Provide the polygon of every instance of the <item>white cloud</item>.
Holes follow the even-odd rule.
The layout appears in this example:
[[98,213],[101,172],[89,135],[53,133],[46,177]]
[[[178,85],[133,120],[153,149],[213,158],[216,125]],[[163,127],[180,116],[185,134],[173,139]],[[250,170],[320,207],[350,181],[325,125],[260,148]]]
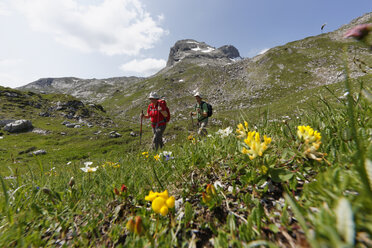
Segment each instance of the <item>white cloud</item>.
[[128,55],[136,55],[143,49],[147,49],[152,48],[161,37],[168,33],[158,24],[164,17],[158,16],[156,20],[146,11],[139,0],[104,0],[95,5],[91,4],[87,5],[78,0],[13,0],[12,3],[16,10],[20,11],[27,19],[30,25],[33,30],[50,34],[59,42],[67,46],[75,48],[85,52],[91,52],[98,51],[104,54],[109,55],[123,54]]
[[11,13],[10,9],[8,7],[6,2],[2,2],[2,4],[0,1],[0,16],[9,16]]
[[146,58],[148,59],[138,60],[136,59],[129,62],[120,66],[120,69],[125,72],[130,73],[130,75],[138,76],[149,76],[157,72],[166,66],[166,61],[161,59],[160,59]]
[[17,75],[17,73],[15,72],[7,73],[9,72],[1,72],[0,70],[0,86],[9,87],[13,88],[14,87],[18,87],[23,85],[25,80]]
[[8,87],[17,87],[22,85],[25,80],[26,79],[22,78],[23,74],[21,73],[20,72],[19,68],[25,60],[16,58],[17,59],[0,59],[0,85]]
[[4,67],[15,66],[16,66],[23,62],[23,60],[21,59],[0,59],[0,68]]

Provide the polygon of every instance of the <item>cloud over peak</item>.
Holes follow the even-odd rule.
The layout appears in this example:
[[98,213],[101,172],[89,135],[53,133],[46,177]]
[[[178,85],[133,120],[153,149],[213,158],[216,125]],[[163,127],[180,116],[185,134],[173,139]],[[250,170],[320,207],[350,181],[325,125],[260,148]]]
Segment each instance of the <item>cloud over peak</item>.
[[120,54],[129,55],[138,55],[141,50],[152,48],[157,41],[168,32],[159,25],[162,18],[161,16],[155,19],[147,12],[139,0],[104,0],[97,4],[84,4],[77,0],[12,0],[13,6],[25,16],[32,29],[52,35],[58,42],[84,52],[99,52],[106,55],[116,55]]
[[161,59],[158,59],[149,58],[145,59],[139,60],[136,59],[129,62],[120,66],[120,69],[130,75],[141,76],[149,76],[157,72],[166,66],[166,61]]

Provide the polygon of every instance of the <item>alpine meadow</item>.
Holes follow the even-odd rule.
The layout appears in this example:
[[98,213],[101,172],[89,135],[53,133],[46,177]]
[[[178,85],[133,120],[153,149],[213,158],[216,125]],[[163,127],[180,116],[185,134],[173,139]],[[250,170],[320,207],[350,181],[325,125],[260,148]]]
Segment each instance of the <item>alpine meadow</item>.
[[[278,46],[252,58],[241,58],[238,49],[231,45],[216,48],[206,43],[190,39],[177,41],[170,51],[167,66],[151,77],[119,77],[103,79],[57,78],[44,78],[15,89],[0,87],[0,247],[301,247],[372,247],[372,13],[367,13],[336,30]],[[141,112],[147,110],[148,94],[154,90],[165,100],[170,110],[170,120],[163,136],[164,147],[158,150],[151,149],[152,137],[151,122],[140,118]],[[205,93],[205,100],[213,106],[213,114],[209,119],[206,136],[198,135],[197,120],[189,114],[195,107],[194,91]]]

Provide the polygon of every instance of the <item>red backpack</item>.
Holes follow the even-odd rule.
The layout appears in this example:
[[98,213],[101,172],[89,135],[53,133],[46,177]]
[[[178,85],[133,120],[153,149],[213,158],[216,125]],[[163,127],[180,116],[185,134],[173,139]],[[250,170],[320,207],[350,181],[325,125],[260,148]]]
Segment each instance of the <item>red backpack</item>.
[[169,108],[168,108],[165,100],[163,99],[159,99],[158,102],[158,104],[161,104],[165,106],[165,111],[167,112],[168,116],[166,118],[166,122],[169,122],[170,120],[170,112]]

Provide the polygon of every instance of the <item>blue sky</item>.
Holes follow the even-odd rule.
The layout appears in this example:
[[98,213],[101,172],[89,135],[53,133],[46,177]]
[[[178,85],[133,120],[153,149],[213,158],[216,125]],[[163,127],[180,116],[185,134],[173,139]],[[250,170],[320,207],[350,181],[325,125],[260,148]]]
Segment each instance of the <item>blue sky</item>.
[[320,27],[325,23],[324,33],[333,31],[355,18],[372,11],[372,0],[311,0],[259,0],[186,0],[182,1],[178,0],[0,0],[0,85],[14,88],[44,77],[57,77],[104,78],[123,76],[150,76],[165,66],[171,48],[178,39],[193,39],[204,42],[212,46],[234,45],[239,51],[242,57],[252,57],[266,49],[322,33]]

